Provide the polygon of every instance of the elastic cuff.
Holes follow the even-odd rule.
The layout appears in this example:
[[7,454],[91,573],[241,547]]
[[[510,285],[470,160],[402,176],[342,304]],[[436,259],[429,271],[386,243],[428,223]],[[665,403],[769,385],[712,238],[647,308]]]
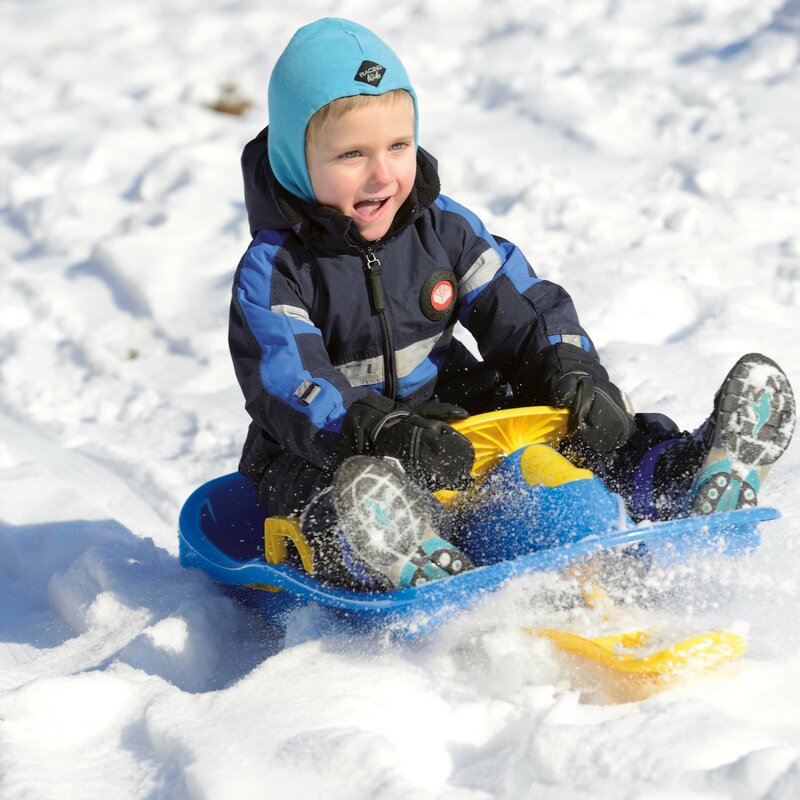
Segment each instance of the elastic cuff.
[[682,440],[679,439],[671,439],[656,444],[645,453],[634,471],[632,481],[630,507],[630,512],[635,519],[642,520],[646,519],[654,521],[660,519],[659,514],[654,502],[654,480],[656,467],[660,457],[668,447]]

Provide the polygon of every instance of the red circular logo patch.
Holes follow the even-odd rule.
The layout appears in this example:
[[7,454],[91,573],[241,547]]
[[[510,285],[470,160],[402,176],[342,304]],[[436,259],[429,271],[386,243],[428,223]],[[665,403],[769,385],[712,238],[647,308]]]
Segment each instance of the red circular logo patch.
[[433,288],[430,295],[430,301],[432,308],[439,312],[446,310],[452,302],[454,294],[454,288],[452,282],[448,280],[440,280]]
[[420,290],[419,299],[420,307],[426,318],[432,321],[439,321],[451,314],[457,302],[457,279],[455,274],[452,270],[444,269],[437,269],[427,277]]

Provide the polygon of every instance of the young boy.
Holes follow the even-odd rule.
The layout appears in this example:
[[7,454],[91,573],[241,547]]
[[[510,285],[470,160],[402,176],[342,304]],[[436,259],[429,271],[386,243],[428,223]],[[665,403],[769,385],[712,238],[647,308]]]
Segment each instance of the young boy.
[[[794,427],[794,402],[787,378],[775,363],[760,355],[744,356],[725,379],[710,417],[695,434],[682,433],[662,415],[633,415],[623,393],[610,381],[565,289],[537,277],[514,244],[489,233],[476,215],[440,193],[435,160],[417,145],[419,110],[410,80],[396,55],[369,30],[346,20],[325,18],[299,29],[277,62],[269,86],[269,127],[245,147],[242,159],[246,200],[253,240],[236,271],[230,322],[230,349],[252,421],[239,468],[255,485],[260,503],[270,515],[300,514],[321,578],[336,584],[382,589],[413,585],[470,568],[467,557],[440,535],[430,491],[467,486],[473,459],[472,446],[446,422],[500,407],[546,404],[570,409],[569,456],[588,466],[625,498],[635,519],[662,518],[753,505],[766,468],[786,449]],[[483,360],[478,362],[452,335],[457,320],[475,335]]]

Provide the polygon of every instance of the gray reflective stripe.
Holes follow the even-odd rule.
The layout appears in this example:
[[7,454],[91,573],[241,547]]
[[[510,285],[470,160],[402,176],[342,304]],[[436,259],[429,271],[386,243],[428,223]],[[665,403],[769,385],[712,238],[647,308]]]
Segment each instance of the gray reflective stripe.
[[582,341],[582,337],[579,335],[562,334],[561,338],[563,342],[582,348],[583,346]]
[[276,313],[302,321],[308,324],[313,325],[306,310],[302,308],[284,304],[272,305],[271,310]]
[[383,356],[379,356],[371,358],[335,366],[347,379],[351,386],[359,386],[375,384],[382,382],[384,377],[383,368]]
[[[398,378],[402,378],[408,375],[426,359],[437,346],[448,344],[453,337],[453,326],[441,333],[427,339],[412,344],[395,352],[396,369]],[[384,381],[384,360],[382,355],[370,358],[335,366],[354,387],[380,383]]]
[[459,281],[459,293],[461,297],[474,290],[490,282],[502,266],[501,259],[499,255],[492,247],[483,252]]
[[437,346],[449,344],[453,334],[453,326],[450,326],[441,334],[408,346],[396,352],[397,378],[405,377],[424,361]]

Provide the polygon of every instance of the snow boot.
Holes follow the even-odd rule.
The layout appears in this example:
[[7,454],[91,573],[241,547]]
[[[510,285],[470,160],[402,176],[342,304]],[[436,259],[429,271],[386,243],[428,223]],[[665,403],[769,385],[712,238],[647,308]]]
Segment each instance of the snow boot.
[[343,560],[350,572],[366,586],[376,585],[382,588],[408,588],[460,573],[473,568],[472,563],[460,550],[439,536],[432,523],[431,513],[433,500],[430,495],[407,478],[401,467],[393,460],[354,455],[342,463],[335,473],[330,493],[335,511],[342,549]]
[[761,354],[751,353],[740,358],[726,377],[716,395],[712,414],[697,431],[694,438],[703,444],[706,455],[688,494],[689,514],[706,514],[756,506],[758,493],[771,466],[787,448],[794,430],[796,411],[792,389],[785,373],[775,362]]

